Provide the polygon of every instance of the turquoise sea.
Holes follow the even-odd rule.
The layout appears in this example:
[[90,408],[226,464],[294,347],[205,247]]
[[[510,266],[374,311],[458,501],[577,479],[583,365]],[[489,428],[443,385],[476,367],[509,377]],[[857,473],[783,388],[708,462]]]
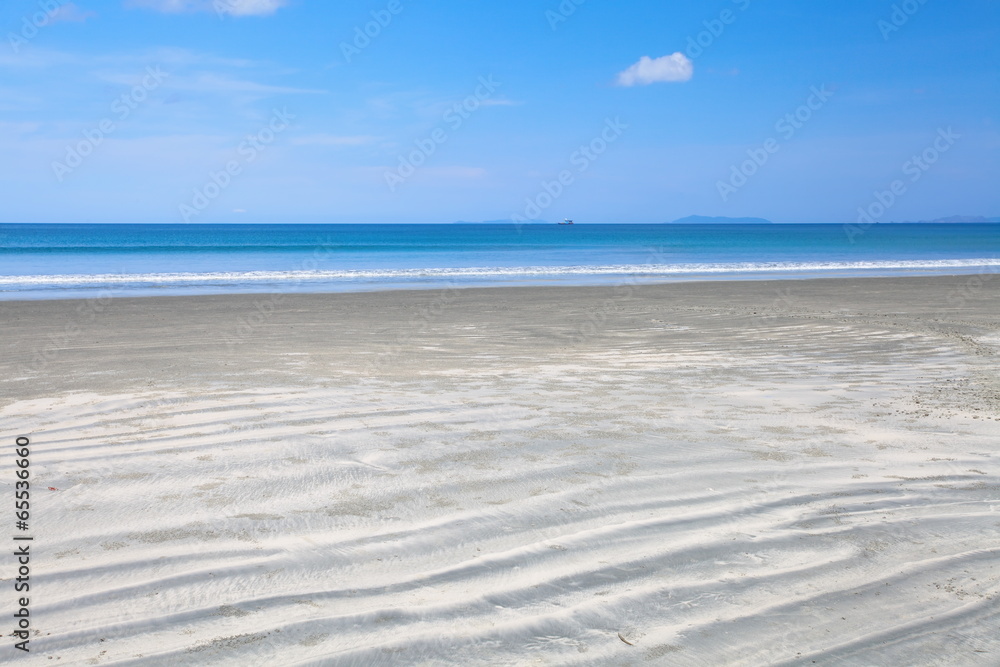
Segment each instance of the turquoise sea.
[[689,280],[957,274],[1000,272],[1000,224],[877,224],[864,229],[852,226],[815,224],[727,225],[586,224],[564,225],[467,224],[209,225],[181,224],[0,224],[0,300],[253,292],[321,292],[476,286],[570,284],[611,284]]

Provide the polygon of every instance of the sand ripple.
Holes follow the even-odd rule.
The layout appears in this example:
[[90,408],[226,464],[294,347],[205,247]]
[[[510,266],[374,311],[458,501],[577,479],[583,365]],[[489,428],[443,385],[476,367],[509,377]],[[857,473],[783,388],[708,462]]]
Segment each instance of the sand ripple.
[[7,406],[0,414],[9,428],[35,434],[35,483],[40,489],[36,509],[38,650],[67,664],[483,664],[771,664],[987,664],[998,656],[1000,477],[993,452],[997,427],[959,412],[914,418],[898,410],[920,380],[901,366],[845,369],[834,362],[814,365],[807,376],[795,365],[774,366],[763,378],[757,365],[696,350],[600,355],[584,362],[472,380],[446,375],[403,383],[364,381],[352,386],[134,395],[77,394]]

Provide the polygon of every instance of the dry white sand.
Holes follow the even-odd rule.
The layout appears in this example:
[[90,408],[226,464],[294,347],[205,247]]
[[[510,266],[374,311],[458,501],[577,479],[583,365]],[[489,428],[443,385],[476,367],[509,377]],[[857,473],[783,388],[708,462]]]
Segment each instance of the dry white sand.
[[[0,658],[13,664],[286,665],[644,665],[1000,665],[1000,380],[1000,282],[958,277],[670,285],[638,288],[538,288],[370,294],[131,299],[111,302],[0,303],[3,376],[0,386],[0,429],[11,448],[16,434],[32,438],[32,652],[23,656],[7,635]],[[13,608],[13,557],[0,560],[4,610]],[[0,496],[13,503],[13,468],[8,454],[0,481]]]

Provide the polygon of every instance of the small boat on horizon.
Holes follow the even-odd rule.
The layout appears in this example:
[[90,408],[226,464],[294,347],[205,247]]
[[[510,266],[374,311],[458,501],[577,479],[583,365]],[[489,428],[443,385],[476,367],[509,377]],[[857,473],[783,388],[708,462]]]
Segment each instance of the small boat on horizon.
[[570,225],[574,224],[572,220],[568,219],[564,219],[564,221],[557,224],[562,225]]

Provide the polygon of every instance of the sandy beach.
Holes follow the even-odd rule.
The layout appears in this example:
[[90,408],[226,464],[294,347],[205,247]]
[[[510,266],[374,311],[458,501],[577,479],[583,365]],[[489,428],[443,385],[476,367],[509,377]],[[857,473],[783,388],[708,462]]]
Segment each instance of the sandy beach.
[[[15,664],[270,665],[997,665],[1000,657],[1000,278],[974,276],[681,283],[672,285],[455,289],[354,294],[246,295],[0,302],[0,425],[9,451],[21,435],[31,442],[31,653],[14,650],[15,557],[0,564],[6,619],[1,661]],[[6,502],[13,504],[15,468],[8,454],[0,484]]]

